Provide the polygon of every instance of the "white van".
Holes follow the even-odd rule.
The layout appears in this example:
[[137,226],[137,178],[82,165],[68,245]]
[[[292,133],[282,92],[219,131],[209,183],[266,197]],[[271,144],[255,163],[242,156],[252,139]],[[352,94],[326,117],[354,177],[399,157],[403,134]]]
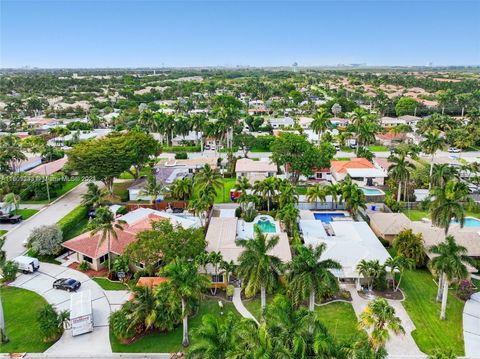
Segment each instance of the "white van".
[[23,272],[24,273],[33,273],[39,269],[40,265],[40,261],[36,258],[25,256],[19,256],[13,259],[13,260],[18,266],[18,270]]
[[72,336],[80,335],[86,333],[92,332],[94,323],[93,318],[91,291],[87,289],[87,291],[78,292],[71,295],[70,308],[70,321],[72,332]]

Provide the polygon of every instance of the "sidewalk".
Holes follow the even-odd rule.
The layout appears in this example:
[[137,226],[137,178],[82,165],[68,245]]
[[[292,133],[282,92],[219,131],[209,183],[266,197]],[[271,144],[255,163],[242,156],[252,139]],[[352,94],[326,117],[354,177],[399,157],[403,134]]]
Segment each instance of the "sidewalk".
[[232,301],[237,311],[245,318],[254,320],[257,324],[259,324],[257,320],[247,309],[244,305],[241,299],[241,288],[235,288],[233,297]]

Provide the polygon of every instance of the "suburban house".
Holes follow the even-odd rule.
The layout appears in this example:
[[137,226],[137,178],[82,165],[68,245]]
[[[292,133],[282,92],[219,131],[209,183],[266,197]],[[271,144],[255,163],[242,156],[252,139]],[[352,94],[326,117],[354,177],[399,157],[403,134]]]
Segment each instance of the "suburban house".
[[311,117],[305,117],[301,116],[303,117],[299,117],[298,122],[301,128],[302,127],[304,129],[310,129],[311,123],[315,120]]
[[189,131],[189,133],[185,135],[179,135],[172,138],[171,143],[172,141],[172,146],[180,146],[184,144],[185,143],[197,143],[202,140],[203,135],[202,132],[193,131]]
[[405,214],[401,213],[392,213],[378,212],[376,213],[369,213],[368,216],[370,220],[370,226],[374,233],[379,237],[383,238],[392,244],[394,237],[404,230],[410,228],[411,222]]
[[268,159],[255,161],[247,158],[243,158],[238,160],[237,159],[235,170],[237,178],[246,177],[252,183],[259,180],[262,180],[268,177],[274,176],[277,172],[277,166]]
[[331,160],[331,168],[332,179],[337,182],[343,181],[348,174],[351,177],[353,181],[361,185],[373,186],[374,185],[384,185],[384,180],[387,176],[387,172],[379,166],[377,166],[364,158],[354,158],[347,160]]
[[[326,249],[321,258],[322,260],[329,259],[335,260],[341,264],[342,269],[333,271],[333,274],[342,281],[347,282],[354,282],[359,289],[363,276],[355,269],[361,260],[377,260],[383,265],[390,256],[389,254],[366,222],[358,222],[351,220],[332,221],[328,224],[324,224],[321,220],[313,219],[308,219],[307,216],[301,216],[306,219],[300,219],[299,226],[306,246],[311,245],[315,247],[322,243],[326,243]],[[312,212],[308,211],[313,218]]]
[[387,147],[391,147],[399,144],[405,142],[406,136],[404,133],[399,133],[397,134],[392,132],[389,132],[385,133],[380,133],[375,135],[375,138],[377,142],[378,142],[382,145]]
[[[268,233],[265,231],[267,238],[274,236],[279,236],[279,241],[275,247],[271,250],[270,254],[277,256],[285,263],[290,262],[292,257],[288,237],[286,233],[281,230],[279,223],[269,216],[257,216],[254,221],[248,223],[235,217],[235,209],[231,206],[226,205],[225,208],[214,208],[214,212],[217,217],[211,217],[206,235],[207,248],[207,252],[220,252],[224,260],[228,262],[233,261],[234,264],[238,264],[238,259],[244,248],[239,246],[235,243],[239,239],[249,240],[254,238],[254,228],[262,221],[267,222],[272,226]],[[218,271],[215,273],[213,266],[209,265],[206,268],[207,273],[211,278],[213,287],[220,287],[225,288],[228,284],[230,279],[224,271]]]
[[52,146],[64,147],[68,142],[74,140],[75,138],[81,141],[85,140],[96,139],[104,137],[109,134],[113,130],[109,129],[95,129],[91,131],[74,131],[67,135],[63,136],[56,137],[48,141],[48,144]]
[[273,129],[277,129],[286,127],[290,127],[294,125],[295,122],[294,121],[291,117],[285,117],[281,118],[275,118],[269,119],[269,122]]
[[[108,251],[108,240],[102,242],[101,237],[101,233],[94,234],[87,232],[80,235],[61,244],[70,251],[69,257],[78,263],[87,262],[92,270],[99,270],[105,267],[109,256],[113,258],[122,254],[129,244],[135,241],[138,233],[152,228],[152,222],[168,220],[185,228],[196,228],[200,226],[200,220],[196,217],[183,217],[170,213],[144,208],[139,208],[118,218],[125,223],[122,230],[116,229],[117,239],[111,241],[110,250],[110,254]],[[137,266],[141,268],[141,262]]]
[[[197,158],[180,160],[178,159],[162,160],[155,168],[155,175],[157,183],[162,183],[166,185],[172,184],[175,180],[185,178],[183,177],[191,176],[205,165],[209,165],[212,169],[216,169],[218,166],[218,157],[199,157]],[[129,199],[133,201],[142,200],[150,200],[150,196],[142,194],[142,192],[146,185],[147,179],[146,177],[142,177],[133,182],[129,189]],[[164,199],[161,195],[158,199]]]
[[40,165],[28,171],[29,174],[45,175],[47,176],[52,175],[52,174],[62,170],[68,160],[68,156],[66,156],[62,158],[54,161],[43,164]]

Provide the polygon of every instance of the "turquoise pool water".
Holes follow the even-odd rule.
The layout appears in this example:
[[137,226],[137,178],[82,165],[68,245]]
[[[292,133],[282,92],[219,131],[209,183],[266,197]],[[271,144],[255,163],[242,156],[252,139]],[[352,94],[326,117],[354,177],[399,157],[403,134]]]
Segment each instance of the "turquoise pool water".
[[365,195],[383,195],[385,194],[382,190],[374,188],[365,187],[361,187],[361,188]]
[[264,220],[260,219],[256,224],[262,233],[275,233],[276,231],[276,225],[270,222],[268,219]]
[[[475,218],[470,217],[466,217],[468,218],[465,218],[464,227],[480,227],[480,220]],[[458,224],[458,222],[454,220],[452,220],[451,224]]]

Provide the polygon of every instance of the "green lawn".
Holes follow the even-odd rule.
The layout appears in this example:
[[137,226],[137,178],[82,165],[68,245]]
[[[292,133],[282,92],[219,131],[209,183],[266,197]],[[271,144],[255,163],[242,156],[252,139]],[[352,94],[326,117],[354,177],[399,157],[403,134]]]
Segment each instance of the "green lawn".
[[352,341],[361,337],[366,337],[366,332],[357,328],[358,321],[352,306],[350,303],[340,302],[335,302],[333,303],[317,307],[316,310],[319,314],[322,322],[327,328],[329,332],[332,336],[340,341]]
[[6,235],[5,234],[9,231],[5,230],[0,230],[0,236]]
[[68,232],[63,233],[63,240],[65,241],[73,238],[87,231],[88,229],[87,227],[89,222],[88,218],[83,218],[75,224],[75,226],[71,228]]
[[479,291],[480,291],[480,280],[474,279],[472,279],[473,284],[476,286]]
[[128,189],[132,184],[134,182],[132,179],[131,181],[119,182],[113,184],[113,191],[114,195],[118,197],[122,202],[125,202],[129,200],[129,194]]
[[[424,218],[430,218],[430,215],[428,211],[419,210],[415,209],[403,209],[402,211],[410,220],[415,221],[421,221],[423,217]],[[480,220],[480,213],[471,211],[466,211],[465,214],[466,217],[472,217],[479,218]]]
[[306,195],[306,194],[308,187],[304,186],[296,186],[297,193],[300,195]]
[[217,191],[218,192],[216,197],[215,198],[215,203],[231,203],[230,194],[230,190],[234,188],[236,182],[236,178],[225,178],[224,180],[223,178],[224,187]]
[[445,321],[439,320],[440,310],[440,303],[435,302],[437,287],[432,278],[432,275],[425,269],[406,272],[402,281],[402,289],[406,295],[406,299],[403,304],[409,315],[417,328],[412,335],[420,349],[425,353],[430,354],[437,348],[443,350],[451,348],[456,354],[460,356],[464,354],[464,350],[462,324],[462,317],[464,302],[458,299],[453,293],[449,293],[446,317]]
[[15,214],[21,215],[23,220],[25,220],[29,218],[38,212],[40,211],[36,209],[19,209],[15,211]]
[[341,146],[341,151],[344,152],[353,152],[354,150],[348,146]]
[[[243,300],[243,304],[247,309],[257,320],[261,320],[261,302],[259,297],[256,298]],[[267,305],[269,305],[273,300],[275,295],[273,294],[267,294]]]
[[[53,194],[52,193],[51,198],[50,202],[52,202],[58,198],[71,190],[80,184],[81,182],[80,180],[77,180],[73,181],[67,181],[62,188],[61,188]],[[49,203],[48,199],[44,199],[46,200],[30,200],[20,201],[20,203],[29,204],[47,204]]]
[[44,343],[40,336],[36,319],[37,313],[47,302],[39,295],[33,292],[18,288],[12,287],[4,287],[0,289],[5,317],[6,332],[11,342],[0,346],[0,352],[4,353],[25,352],[43,352],[50,347],[53,343]]
[[[150,334],[131,344],[127,345],[119,343],[118,341],[112,333],[110,333],[110,339],[112,350],[113,352],[142,353],[148,352],[157,353],[169,353],[182,351],[182,327],[180,324],[176,329],[168,333],[156,333]],[[208,313],[217,315],[221,315],[217,300],[207,300],[202,303],[196,316],[189,320],[189,334],[191,343],[193,343],[192,336],[193,331],[201,325],[201,320],[202,316]],[[231,312],[235,313],[240,319],[240,316],[231,303],[225,303],[223,311],[224,313]]]
[[55,259],[58,255],[40,255],[34,251],[30,248],[27,252],[27,254],[28,256],[37,258],[38,260],[42,262],[54,264],[59,265],[62,263],[60,262]]
[[127,290],[128,288],[126,285],[120,282],[113,282],[105,278],[94,277],[93,280],[97,283],[105,290]]
[[372,152],[387,152],[390,150],[386,147],[381,145],[372,145],[367,148]]

